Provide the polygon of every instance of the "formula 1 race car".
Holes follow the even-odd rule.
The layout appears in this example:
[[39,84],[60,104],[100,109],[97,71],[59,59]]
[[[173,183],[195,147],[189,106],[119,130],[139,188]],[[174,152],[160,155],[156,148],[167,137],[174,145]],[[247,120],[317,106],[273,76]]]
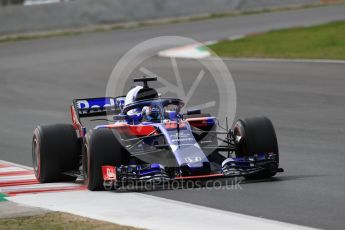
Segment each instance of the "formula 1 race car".
[[279,167],[279,153],[276,135],[271,121],[265,117],[255,117],[238,120],[232,129],[222,128],[217,119],[209,114],[204,114],[199,110],[192,110],[182,114],[181,109],[184,105],[182,100],[174,98],[162,98],[155,89],[149,87],[147,82],[156,80],[156,78],[136,78],[133,82],[142,82],[144,86],[136,86],[130,90],[126,96],[79,99],[75,99],[70,107],[72,119],[72,124],[59,124],[39,126],[34,131],[32,152],[34,171],[37,179],[40,183],[66,181],[72,181],[79,177],[83,177],[86,185],[90,190],[103,190],[105,186],[111,186],[115,189],[132,182],[147,181],[158,183],[164,183],[179,180],[190,180],[204,178],[231,177],[243,176],[247,179],[267,179],[284,170]]

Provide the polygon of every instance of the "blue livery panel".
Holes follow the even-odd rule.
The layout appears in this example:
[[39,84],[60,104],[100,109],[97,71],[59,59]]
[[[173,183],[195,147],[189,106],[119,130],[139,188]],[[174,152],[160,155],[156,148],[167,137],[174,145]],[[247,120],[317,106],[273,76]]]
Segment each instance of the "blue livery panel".
[[96,98],[80,99],[76,99],[74,102],[76,108],[79,115],[80,116],[90,116],[98,114],[107,112],[108,111],[116,111],[120,112],[123,107],[124,101],[124,97],[113,98],[109,97],[103,97],[101,98]]

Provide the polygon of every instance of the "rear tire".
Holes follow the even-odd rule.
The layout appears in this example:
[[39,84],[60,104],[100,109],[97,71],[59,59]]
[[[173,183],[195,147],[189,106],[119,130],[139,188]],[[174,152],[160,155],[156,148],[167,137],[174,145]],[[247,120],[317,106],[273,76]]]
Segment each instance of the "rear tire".
[[32,144],[32,153],[35,176],[40,183],[70,181],[74,181],[76,177],[61,174],[68,171],[77,170],[79,166],[80,146],[76,132],[72,125],[66,124],[56,124],[54,125],[39,126],[34,130],[34,134]]
[[255,117],[251,118],[241,119],[235,124],[234,131],[235,136],[241,136],[241,140],[239,144],[239,148],[235,155],[240,156],[253,156],[256,154],[268,153],[272,153],[276,155],[276,165],[271,165],[264,170],[260,172],[251,175],[243,176],[247,179],[264,179],[269,178],[275,175],[279,164],[279,153],[277,139],[275,131],[272,123],[267,117],[261,116],[263,117]]
[[122,145],[118,141],[113,132],[116,131],[109,129],[95,129],[90,131],[87,135],[85,139],[85,143],[83,149],[83,166],[84,180],[86,185],[89,190],[95,191],[104,190],[103,181],[102,166],[106,165],[115,166],[119,166],[125,162],[126,158],[126,151]]

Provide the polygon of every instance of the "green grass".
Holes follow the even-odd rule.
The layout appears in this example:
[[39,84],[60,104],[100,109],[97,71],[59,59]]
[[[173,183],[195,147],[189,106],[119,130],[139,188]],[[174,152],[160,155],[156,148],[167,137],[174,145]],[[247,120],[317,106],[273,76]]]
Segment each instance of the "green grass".
[[4,201],[8,201],[5,199],[6,195],[2,193],[0,193],[0,202]]
[[275,58],[289,58],[294,59],[298,58],[319,59],[334,59],[345,60],[345,20],[317,26],[292,28],[288,29],[278,30],[246,37],[241,39],[230,41],[222,41],[216,44],[210,45],[209,48],[215,52],[218,56],[235,57]]
[[0,230],[24,230],[28,229],[43,230],[49,229],[50,230],[62,230],[66,229],[77,230],[91,230],[95,229],[106,230],[135,230],[136,228],[129,227],[110,223],[91,219],[69,214],[65,213],[57,212],[52,212],[43,215],[39,215],[26,217],[21,217],[0,219]]

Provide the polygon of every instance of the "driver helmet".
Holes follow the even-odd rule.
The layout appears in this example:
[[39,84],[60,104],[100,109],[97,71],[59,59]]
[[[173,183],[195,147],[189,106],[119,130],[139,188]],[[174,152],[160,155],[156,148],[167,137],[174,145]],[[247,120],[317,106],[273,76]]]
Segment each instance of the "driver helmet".
[[144,118],[148,121],[159,121],[161,119],[160,114],[159,108],[150,106],[144,106],[142,110],[142,114]]

